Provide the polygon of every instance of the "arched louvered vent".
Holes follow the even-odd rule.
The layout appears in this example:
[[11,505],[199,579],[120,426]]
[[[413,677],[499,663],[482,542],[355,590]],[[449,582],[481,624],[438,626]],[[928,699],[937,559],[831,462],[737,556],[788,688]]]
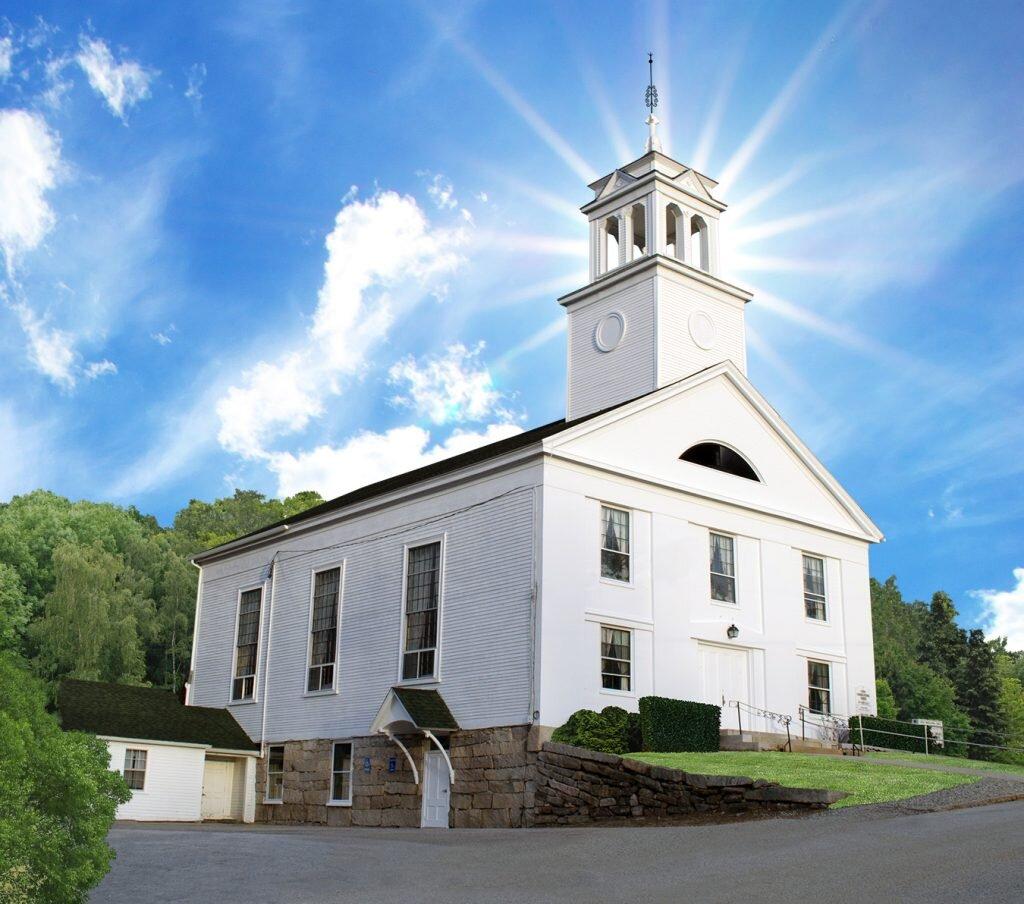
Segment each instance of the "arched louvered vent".
[[734,450],[721,444],[712,442],[703,442],[690,447],[680,456],[681,460],[718,470],[751,480],[759,481],[759,477],[746,459]]

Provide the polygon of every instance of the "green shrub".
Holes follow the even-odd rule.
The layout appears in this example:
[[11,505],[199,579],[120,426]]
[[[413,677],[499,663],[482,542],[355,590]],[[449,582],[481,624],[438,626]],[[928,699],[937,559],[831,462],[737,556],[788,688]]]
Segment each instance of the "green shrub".
[[590,710],[580,710],[572,714],[565,724],[556,729],[552,736],[552,740],[593,750],[620,755],[640,748],[631,744],[631,737],[636,735],[637,716],[617,706],[607,706],[600,713]]
[[105,743],[89,735],[62,732],[55,718],[44,711],[44,689],[9,652],[0,654],[0,861],[0,902],[15,904],[85,904],[89,891],[106,875],[114,852],[105,843],[118,804],[128,801],[130,793],[121,775],[108,769],[109,754]]
[[657,752],[719,751],[719,737],[721,709],[716,705],[651,696],[639,699],[639,716],[643,750]]

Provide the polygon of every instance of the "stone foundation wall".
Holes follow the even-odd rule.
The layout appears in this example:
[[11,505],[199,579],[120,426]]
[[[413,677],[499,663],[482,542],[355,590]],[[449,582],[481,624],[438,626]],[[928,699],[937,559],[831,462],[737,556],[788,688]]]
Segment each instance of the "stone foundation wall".
[[536,756],[534,771],[533,806],[527,817],[528,825],[585,824],[603,820],[654,819],[671,819],[703,813],[728,814],[763,811],[823,809],[845,795],[834,792],[782,787],[775,783],[741,777],[697,775],[567,745],[547,742]]
[[[421,821],[422,785],[416,784],[411,767],[400,748],[384,736],[353,738],[352,806],[329,805],[333,739],[322,739],[274,742],[274,746],[284,745],[283,803],[265,804],[267,758],[260,759],[257,771],[257,822],[396,827],[418,827]],[[516,827],[524,825],[525,793],[532,754],[527,754],[528,725],[453,732],[447,740],[456,781],[451,789],[450,825],[457,827]],[[402,737],[422,776],[426,751],[435,747],[426,737]],[[395,759],[396,772],[387,772],[390,759]],[[364,768],[367,756],[370,762],[369,772]]]

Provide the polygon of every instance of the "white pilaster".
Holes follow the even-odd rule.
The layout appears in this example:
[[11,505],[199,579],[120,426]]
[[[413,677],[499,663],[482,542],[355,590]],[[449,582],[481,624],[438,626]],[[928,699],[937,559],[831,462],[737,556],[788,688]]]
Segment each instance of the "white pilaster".
[[627,216],[624,212],[620,212],[617,216],[617,221],[619,233],[618,256],[618,266],[621,266],[628,262],[630,257],[628,249],[631,247],[631,241],[627,239]]
[[[688,210],[683,209],[681,221],[677,226],[677,258],[692,265],[690,243],[691,219],[691,214]],[[681,228],[682,234],[678,235]]]

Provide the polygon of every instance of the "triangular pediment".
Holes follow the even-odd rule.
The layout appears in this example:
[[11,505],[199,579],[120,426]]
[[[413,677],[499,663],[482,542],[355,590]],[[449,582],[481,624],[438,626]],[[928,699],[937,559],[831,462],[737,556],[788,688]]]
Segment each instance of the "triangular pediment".
[[710,181],[694,170],[690,169],[686,169],[673,180],[675,184],[685,191],[709,201],[714,199],[711,193],[711,189],[714,185],[709,185]]
[[592,184],[591,186],[595,191],[595,200],[608,196],[625,187],[638,181],[635,177],[621,170],[615,170],[602,180]]
[[[877,543],[882,537],[879,529],[732,362],[724,362],[564,430],[544,441],[545,452],[559,458],[751,510]],[[688,448],[703,442],[718,443],[738,452],[754,468],[757,481],[680,459]]]

